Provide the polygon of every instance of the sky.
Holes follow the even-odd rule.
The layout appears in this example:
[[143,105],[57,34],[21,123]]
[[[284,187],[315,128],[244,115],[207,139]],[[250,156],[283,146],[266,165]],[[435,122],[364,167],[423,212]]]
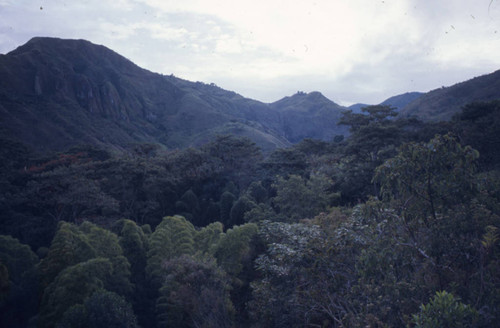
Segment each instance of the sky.
[[216,84],[223,88],[263,102],[272,102],[300,91],[307,92],[318,91],[337,103],[344,105],[356,103],[377,104],[392,96],[411,91],[425,92],[444,86],[448,86],[500,69],[500,0],[78,0],[0,0],[0,54],[6,54],[36,36],[46,36],[73,39],[84,39],[108,47],[148,70],[189,80]]

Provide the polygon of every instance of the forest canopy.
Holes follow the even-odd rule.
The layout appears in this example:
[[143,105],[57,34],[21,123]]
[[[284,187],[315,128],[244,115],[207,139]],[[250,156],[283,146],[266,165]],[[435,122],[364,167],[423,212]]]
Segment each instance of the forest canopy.
[[350,128],[350,137],[324,141],[306,139],[293,146],[265,154],[248,138],[222,135],[199,147],[168,151],[153,144],[138,144],[126,152],[84,145],[59,153],[39,154],[12,140],[1,139],[0,214],[0,326],[11,327],[446,327],[495,327],[500,321],[500,192],[499,101],[469,104],[449,122],[425,123],[413,118],[398,118],[396,111],[389,106],[369,106],[360,113],[345,112],[340,122]]

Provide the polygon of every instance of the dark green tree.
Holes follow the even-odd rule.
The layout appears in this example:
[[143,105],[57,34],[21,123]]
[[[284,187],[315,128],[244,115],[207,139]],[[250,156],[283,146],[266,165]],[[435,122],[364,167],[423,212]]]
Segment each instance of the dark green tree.
[[147,263],[146,272],[149,278],[156,284],[161,284],[162,270],[162,263],[173,258],[183,255],[190,255],[194,253],[195,249],[194,242],[195,230],[193,225],[181,216],[171,216],[163,218],[161,223],[157,226],[149,241],[149,249],[147,255]]
[[322,211],[326,210],[330,200],[330,195],[327,188],[331,187],[331,183],[325,176],[313,175],[307,180],[297,175],[292,175],[287,179],[278,176],[276,183],[272,186],[276,189],[276,197],[273,198],[273,203],[278,210],[282,220],[289,222],[296,222],[301,219],[311,218],[318,214]]
[[201,254],[206,254],[213,255],[215,251],[217,245],[219,241],[223,235],[223,224],[219,222],[215,222],[208,225],[200,230],[196,232],[194,239],[194,243],[196,251]]
[[78,304],[73,306],[66,311],[56,328],[62,328],[107,327],[116,327],[137,328],[137,321],[131,306],[123,297],[115,293],[104,290],[98,290],[85,300],[84,304]]
[[62,318],[65,312],[74,305],[81,304],[96,291],[103,288],[106,288],[112,277],[113,273],[113,265],[109,259],[99,258],[95,258],[66,268],[51,282],[44,292],[40,307],[38,322],[38,327],[54,327]]
[[159,327],[233,327],[234,309],[229,295],[230,287],[229,281],[223,271],[217,267],[216,262],[209,258],[195,258],[184,255],[168,261],[164,264],[165,279],[156,305]]
[[243,270],[246,261],[251,261],[251,242],[258,232],[257,224],[249,223],[239,226],[235,226],[231,229],[228,229],[225,234],[221,236],[216,246],[214,255],[217,260],[218,265],[226,271],[230,275],[233,277],[237,277]]
[[22,244],[16,239],[9,236],[0,235],[0,255],[1,285],[0,308],[0,326],[7,327],[22,327],[27,325],[29,319],[36,314],[37,301],[38,297],[38,273],[36,269],[38,258],[27,245]]
[[90,297],[84,303],[88,317],[88,322],[90,327],[103,328],[109,328],[113,327],[118,328],[137,328],[137,321],[131,306],[123,297],[115,293],[104,290],[96,292]]
[[254,202],[247,197],[246,196],[242,196],[235,202],[234,203],[231,209],[230,214],[230,220],[229,225],[231,226],[244,224],[245,222],[244,218],[246,212],[250,211],[253,207],[257,206]]
[[90,244],[87,237],[83,232],[79,230],[77,226],[66,222],[60,222],[59,227],[49,249],[48,255],[40,262],[39,268],[41,275],[41,280],[42,288],[45,288],[49,283],[53,281],[58,274],[63,270],[68,267],[90,259],[96,256],[95,250]]
[[230,214],[232,206],[233,206],[236,199],[235,195],[230,192],[226,191],[221,195],[219,202],[220,214],[220,220],[223,224],[228,225],[229,225],[230,219]]
[[413,320],[416,328],[428,328],[451,327],[463,328],[468,327],[479,327],[479,313],[472,307],[463,303],[451,294],[445,291],[439,292],[426,304],[421,306],[421,311],[413,316]]

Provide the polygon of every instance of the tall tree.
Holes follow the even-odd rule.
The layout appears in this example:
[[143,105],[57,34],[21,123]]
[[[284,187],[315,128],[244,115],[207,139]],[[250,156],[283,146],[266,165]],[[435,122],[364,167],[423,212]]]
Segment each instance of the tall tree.
[[0,235],[0,261],[1,279],[0,314],[0,326],[7,327],[23,327],[27,325],[29,319],[36,314],[36,310],[38,295],[38,273],[36,269],[36,265],[39,260],[27,245],[22,244],[16,239],[9,236]]
[[194,253],[194,242],[195,230],[193,225],[182,216],[169,216],[164,218],[161,223],[157,226],[150,238],[149,243],[150,247],[146,257],[148,257],[146,271],[149,277],[156,284],[160,284],[160,280],[162,276],[162,264],[163,262],[182,255],[190,255]]
[[102,288],[106,288],[112,276],[113,270],[113,266],[110,260],[102,258],[95,258],[66,268],[53,280],[45,290],[41,303],[38,321],[39,327],[54,327],[62,318],[65,312],[74,305],[81,304],[96,291]]
[[214,260],[207,257],[198,259],[184,255],[167,261],[163,267],[165,280],[160,290],[160,296],[157,302],[158,327],[165,327],[233,327],[234,309],[229,295],[230,285],[225,273],[216,264]]

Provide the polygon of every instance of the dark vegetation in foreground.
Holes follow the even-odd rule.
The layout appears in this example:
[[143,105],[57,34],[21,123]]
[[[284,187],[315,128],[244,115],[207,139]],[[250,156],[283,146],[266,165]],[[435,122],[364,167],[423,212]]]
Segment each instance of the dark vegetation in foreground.
[[500,102],[469,104],[451,122],[423,123],[415,119],[398,119],[393,109],[383,106],[366,107],[363,114],[345,113],[340,123],[350,127],[351,137],[327,142],[307,139],[290,148],[278,149],[264,157],[258,147],[247,139],[223,135],[198,148],[168,152],[152,144],[139,144],[131,151],[118,153],[85,145],[61,153],[36,156],[20,144],[1,139],[0,204],[0,327],[407,327],[492,327],[500,325],[500,166]]

